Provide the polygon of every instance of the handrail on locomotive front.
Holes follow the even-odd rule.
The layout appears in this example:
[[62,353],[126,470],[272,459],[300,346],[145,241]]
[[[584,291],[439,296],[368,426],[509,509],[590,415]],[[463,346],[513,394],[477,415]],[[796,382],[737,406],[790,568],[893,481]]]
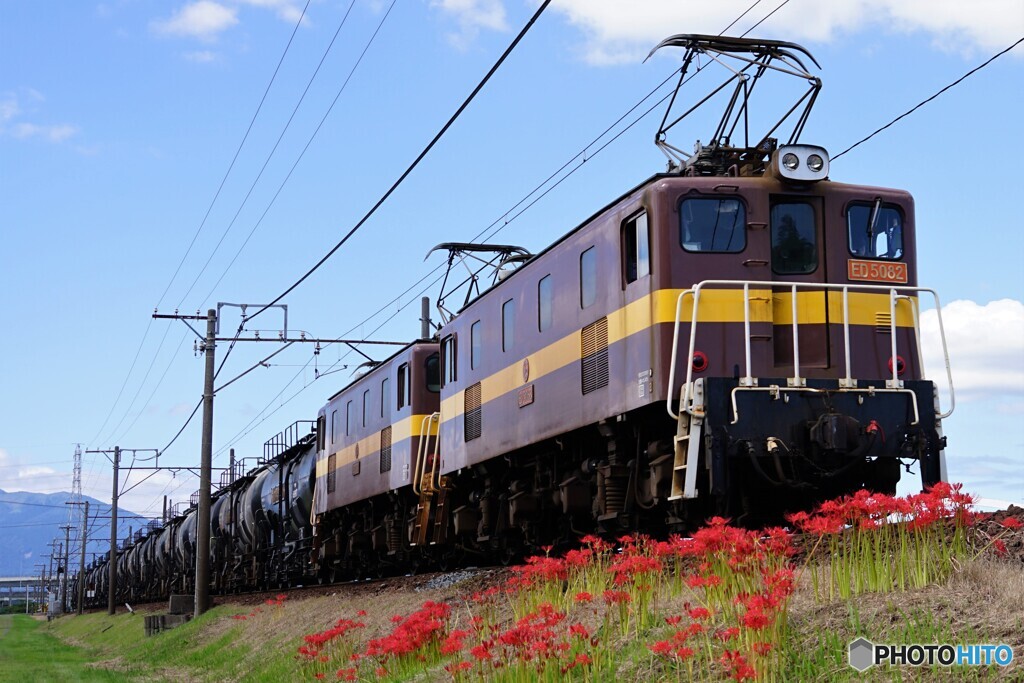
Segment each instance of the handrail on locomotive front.
[[[896,325],[898,301],[905,300],[910,304],[919,363],[923,373],[918,303],[912,293],[930,293],[934,300],[948,386],[950,405],[946,412],[936,414],[940,420],[952,415],[955,405],[955,397],[939,297],[933,289],[922,287],[860,284],[804,283],[773,281],[705,280],[681,292],[677,297],[666,406],[667,412],[676,421],[681,414],[672,410],[680,327],[683,301],[688,296],[693,298],[688,351],[688,359],[694,357],[701,292],[706,288],[742,286],[744,305],[744,345],[745,375],[732,395],[733,424],[737,423],[736,390],[782,391],[781,387],[757,387],[752,375],[750,323],[750,290],[752,285],[758,288],[788,287],[792,296],[793,376],[787,379],[787,390],[818,392],[823,390],[807,388],[800,374],[799,345],[799,323],[797,299],[797,288],[813,290],[838,290],[842,292],[843,330],[845,377],[839,381],[840,391],[887,391],[911,394],[914,411],[914,424],[919,420],[916,395],[903,388],[898,376]],[[892,378],[886,380],[886,389],[857,390],[851,374],[851,354],[848,295],[851,288],[888,294]],[[690,405],[693,379],[693,364],[688,362],[686,380],[681,387],[679,400],[680,410],[695,415],[696,406]]]

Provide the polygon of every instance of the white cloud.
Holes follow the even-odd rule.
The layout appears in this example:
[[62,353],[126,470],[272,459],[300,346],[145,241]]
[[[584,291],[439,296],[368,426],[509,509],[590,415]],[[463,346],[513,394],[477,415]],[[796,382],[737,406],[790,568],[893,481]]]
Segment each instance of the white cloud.
[[0,135],[6,134],[17,139],[29,139],[36,138],[59,144],[79,133],[79,127],[69,124],[42,124],[26,120],[26,117],[35,116],[39,106],[45,99],[42,94],[32,88],[21,88],[17,93],[13,92],[0,93]]
[[154,21],[151,26],[155,30],[162,33],[198,38],[202,40],[213,40],[222,32],[230,28],[238,23],[237,10],[210,0],[198,0],[185,6],[170,18],[162,21]]
[[[942,319],[950,360],[957,399],[998,398],[1000,402],[999,410],[1006,412],[1017,412],[1024,408],[1021,398],[1024,394],[1024,303],[1009,298],[982,305],[966,300],[955,301],[942,307]],[[934,309],[921,313],[922,344],[926,371],[940,386],[944,385],[944,362],[939,336],[938,315]]]
[[184,53],[183,55],[186,60],[198,63],[208,63],[217,61],[219,57],[215,52],[207,50],[202,50],[200,51],[193,51]]
[[[799,42],[828,42],[838,34],[868,27],[880,28],[886,33],[909,33],[922,31],[931,34],[940,47],[957,50],[980,48],[986,51],[1007,46],[1024,33],[1024,4],[1017,0],[858,0],[792,0],[755,30],[752,36],[777,38]],[[618,0],[556,0],[551,9],[560,12],[584,33],[583,57],[590,63],[607,64],[641,60],[658,41],[674,33],[718,34],[750,6],[749,0],[720,0],[714,3],[682,2],[678,0],[651,0],[641,3],[629,3]],[[777,3],[764,7],[758,6],[727,31],[731,35],[740,35],[767,14]]]
[[15,138],[22,139],[37,137],[43,138],[51,142],[61,142],[73,136],[78,132],[78,128],[69,124],[47,125],[43,125],[21,122],[23,123],[17,123],[11,127],[11,133]]
[[[300,5],[292,0],[238,0],[243,4],[274,10],[277,15],[281,20],[292,23],[297,22],[302,14],[302,10]],[[304,24],[308,22],[308,16],[302,20]]]
[[439,8],[443,12],[455,18],[459,26],[459,31],[447,34],[448,39],[456,48],[465,49],[470,45],[482,29],[501,31],[507,30],[506,14],[504,6],[501,0],[432,0],[431,6]]

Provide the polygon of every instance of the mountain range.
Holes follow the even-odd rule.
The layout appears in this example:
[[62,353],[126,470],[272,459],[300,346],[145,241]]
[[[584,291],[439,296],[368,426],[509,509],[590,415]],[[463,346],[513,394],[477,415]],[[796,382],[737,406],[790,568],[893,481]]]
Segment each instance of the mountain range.
[[[70,564],[72,574],[77,573],[80,557],[79,538],[82,520],[82,510],[65,504],[72,496],[66,492],[47,494],[19,491],[10,493],[0,489],[0,577],[40,575],[39,563],[49,566],[50,542],[56,540],[62,545],[66,536],[62,526],[70,525]],[[84,495],[82,501],[89,500],[89,520],[86,562],[109,551],[110,537],[110,505]],[[119,507],[118,538],[122,540],[129,535],[129,530],[137,530],[144,527],[148,520]]]

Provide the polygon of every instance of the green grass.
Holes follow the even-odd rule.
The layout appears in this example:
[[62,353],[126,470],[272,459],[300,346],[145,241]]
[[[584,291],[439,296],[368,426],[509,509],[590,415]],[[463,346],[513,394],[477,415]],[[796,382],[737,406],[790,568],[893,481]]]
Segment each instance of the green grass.
[[262,642],[256,650],[241,641],[245,628],[242,623],[231,623],[218,634],[212,635],[207,630],[214,623],[242,610],[238,607],[226,606],[212,609],[201,617],[175,629],[148,637],[144,636],[143,615],[123,615],[89,614],[78,617],[61,619],[47,626],[63,639],[82,644],[103,659],[118,658],[117,667],[121,672],[120,678],[94,680],[180,680],[183,674],[193,681],[244,681],[254,683],[293,680],[297,670],[293,642]]
[[89,664],[102,659],[91,652],[66,645],[42,628],[43,623],[25,615],[0,615],[0,669],[0,681],[37,682],[59,681],[64,682],[124,681],[132,680],[121,674],[104,669],[90,667]]

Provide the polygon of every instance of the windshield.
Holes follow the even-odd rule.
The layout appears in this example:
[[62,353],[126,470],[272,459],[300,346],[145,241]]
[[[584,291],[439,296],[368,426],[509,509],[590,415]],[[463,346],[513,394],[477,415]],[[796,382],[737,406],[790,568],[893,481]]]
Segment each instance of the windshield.
[[893,260],[903,258],[903,227],[902,214],[897,206],[878,203],[859,203],[850,205],[847,212],[848,222],[849,248],[852,255],[861,257]]

